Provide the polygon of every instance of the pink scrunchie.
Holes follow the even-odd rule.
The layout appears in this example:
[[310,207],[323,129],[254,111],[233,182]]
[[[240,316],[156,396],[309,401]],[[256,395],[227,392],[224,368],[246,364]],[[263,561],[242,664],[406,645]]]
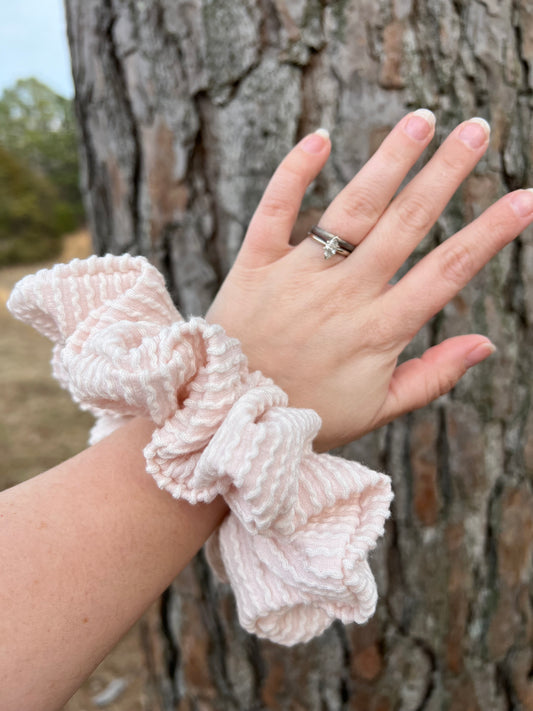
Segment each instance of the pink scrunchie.
[[96,443],[133,416],[150,417],[158,426],[144,452],[148,470],[160,487],[193,504],[223,495],[231,511],[207,545],[208,558],[220,577],[230,582],[235,592],[240,622],[246,630],[288,645],[307,640],[323,631],[336,617],[345,623],[366,621],[374,612],[378,591],[366,557],[383,531],[392,497],[390,479],[355,462],[312,451],[312,443],[322,423],[315,411],[288,407],[287,395],[260,372],[250,373],[238,340],[227,337],[222,328],[197,317],[185,322],[172,303],[161,275],[144,257],[106,255],[43,270],[18,282],[7,304],[14,316],[32,325],[55,343],[52,361],[54,375],[80,405],[97,417],[89,442]]

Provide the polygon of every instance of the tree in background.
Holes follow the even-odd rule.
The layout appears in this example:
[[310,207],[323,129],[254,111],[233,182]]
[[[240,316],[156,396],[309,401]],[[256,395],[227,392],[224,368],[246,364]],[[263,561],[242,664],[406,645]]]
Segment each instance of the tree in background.
[[[533,185],[533,13],[530,0],[246,0],[138,0],[66,0],[67,15],[81,137],[82,176],[96,251],[145,253],[163,272],[182,313],[203,313],[235,257],[251,214],[276,164],[301,135],[322,125],[332,129],[333,152],[327,167],[308,194],[294,239],[299,239],[405,112],[423,105],[436,111],[438,143],[460,120],[480,114],[494,127],[490,149],[415,255],[417,259],[510,188]],[[497,344],[500,352],[468,375],[447,397],[347,447],[345,453],[391,473],[396,495],[387,537],[372,559],[381,595],[376,615],[365,627],[334,625],[319,639],[287,650],[245,634],[236,623],[232,594],[213,580],[201,554],[163,597],[158,633],[152,635],[161,709],[240,711],[275,709],[290,711],[504,711],[533,709],[533,418],[531,411],[533,335],[533,244],[523,236],[501,254],[417,337],[406,358],[455,333],[482,331]]]
[[75,124],[72,101],[57,94],[35,79],[20,80],[11,88],[4,90],[0,100],[0,264],[34,261],[53,256],[60,247],[60,236],[83,223],[84,216],[79,187],[79,173]]

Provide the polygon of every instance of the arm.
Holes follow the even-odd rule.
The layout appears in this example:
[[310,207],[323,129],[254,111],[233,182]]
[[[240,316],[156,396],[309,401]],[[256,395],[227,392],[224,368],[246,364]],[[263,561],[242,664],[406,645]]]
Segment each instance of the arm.
[[218,498],[210,504],[193,506],[174,499],[158,488],[152,478],[146,475],[142,448],[149,440],[154,426],[149,421],[136,419],[98,444],[43,474],[2,493],[0,511],[0,567],[2,579],[0,590],[0,707],[5,711],[56,709],[66,702],[89,674],[195,554],[222,519],[227,509],[223,499]]
[[[318,445],[325,449],[358,436],[415,407],[420,407],[450,388],[468,368],[491,353],[492,346],[484,336],[470,335],[447,340],[417,360],[396,367],[397,356],[424,322],[437,311],[498,251],[533,219],[533,194],[522,190],[505,197],[474,222],[429,255],[391,289],[387,283],[419,241],[487,147],[488,135],[481,124],[464,123],[451,135],[421,173],[393,200],[400,183],[431,139],[432,127],[424,117],[411,115],[402,120],[369,163],[328,208],[320,225],[359,245],[350,257],[323,262],[319,245],[307,239],[296,248],[289,247],[289,235],[305,189],[324,164],[329,153],[329,141],[319,133],[306,138],[287,157],[272,180],[252,222],[239,257],[207,316],[240,340],[253,368],[260,368],[288,392],[292,405],[316,408],[324,421]],[[19,708],[21,687],[36,709],[56,709],[147,606],[175,576],[224,515],[223,503],[192,508],[159,491],[145,475],[141,449],[150,436],[150,424],[133,423],[97,446],[41,477],[1,495],[3,595],[4,639],[16,640],[3,651],[0,662],[6,681],[0,686],[4,708]],[[479,133],[478,146],[465,144],[463,132]]]

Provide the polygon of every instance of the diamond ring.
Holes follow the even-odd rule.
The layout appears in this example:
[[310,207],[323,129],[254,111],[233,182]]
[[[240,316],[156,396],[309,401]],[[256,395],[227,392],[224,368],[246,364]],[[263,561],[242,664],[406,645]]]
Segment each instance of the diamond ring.
[[323,246],[324,259],[328,260],[336,254],[347,257],[356,247],[338,236],[323,229],[316,225],[315,225],[309,230],[308,235]]

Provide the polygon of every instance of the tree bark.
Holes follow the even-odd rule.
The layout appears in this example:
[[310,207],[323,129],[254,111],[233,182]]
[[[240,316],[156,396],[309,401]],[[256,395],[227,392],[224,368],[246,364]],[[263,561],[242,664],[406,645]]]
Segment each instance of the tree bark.
[[[386,133],[407,110],[424,106],[435,110],[438,121],[436,145],[462,119],[481,114],[493,128],[490,149],[411,260],[411,264],[511,188],[533,185],[533,5],[525,0],[66,0],[79,126],[86,207],[98,253],[127,251],[147,255],[165,274],[177,305],[186,315],[204,313],[234,258],[258,200],[278,161],[303,134],[322,125],[332,130],[333,151],[329,164],[307,194],[295,235],[297,240],[379,144]],[[288,649],[248,636],[238,625],[231,591],[214,581],[201,554],[164,596],[152,639],[163,709],[222,710],[484,711],[533,710],[533,417],[531,408],[533,335],[533,242],[527,234],[506,249],[415,338],[406,358],[453,334],[477,331],[487,334],[499,347],[496,355],[470,372],[449,396],[345,448],[345,454],[391,473],[396,496],[388,532],[372,559],[381,597],[376,616],[364,627],[333,625],[320,639]]]

